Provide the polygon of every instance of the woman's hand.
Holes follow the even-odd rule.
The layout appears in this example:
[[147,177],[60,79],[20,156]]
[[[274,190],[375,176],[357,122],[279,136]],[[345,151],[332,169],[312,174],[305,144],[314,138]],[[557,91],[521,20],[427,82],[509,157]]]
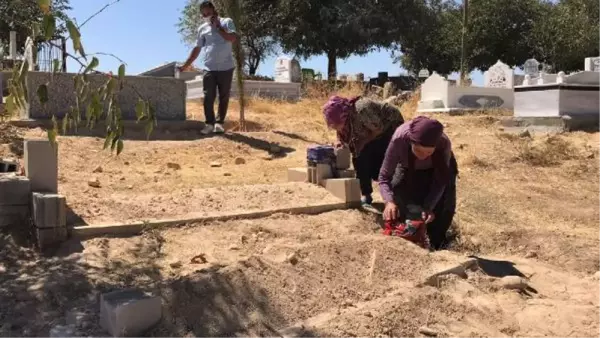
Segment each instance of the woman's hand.
[[434,221],[435,217],[434,213],[429,211],[423,211],[422,213],[422,217],[425,222],[425,224],[428,224]]
[[387,202],[384,209],[383,214],[384,220],[387,221],[391,221],[396,220],[396,219],[398,215],[398,208],[396,204],[392,202]]

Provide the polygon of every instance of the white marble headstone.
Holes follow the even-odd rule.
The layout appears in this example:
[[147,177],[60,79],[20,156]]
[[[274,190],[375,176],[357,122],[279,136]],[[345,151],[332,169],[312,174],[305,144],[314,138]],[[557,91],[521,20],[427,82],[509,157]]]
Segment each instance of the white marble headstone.
[[600,72],[600,56],[598,57],[591,57],[585,58],[585,71],[589,71]]
[[514,74],[513,69],[499,60],[484,73],[485,87],[498,88],[513,88],[514,84]]
[[280,57],[276,60],[275,69],[275,82],[293,83],[301,82],[302,77],[300,63],[295,59],[284,57]]
[[539,71],[540,63],[535,59],[529,59],[527,60],[526,60],[523,66],[524,73],[533,77],[537,77],[539,75],[540,69]]

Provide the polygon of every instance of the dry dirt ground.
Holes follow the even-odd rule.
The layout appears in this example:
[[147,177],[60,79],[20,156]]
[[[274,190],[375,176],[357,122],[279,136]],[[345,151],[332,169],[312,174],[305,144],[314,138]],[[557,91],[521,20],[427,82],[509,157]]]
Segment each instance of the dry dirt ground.
[[[388,336],[416,336],[424,325],[442,335],[479,336],[598,336],[598,297],[599,227],[598,133],[575,133],[521,137],[503,132],[497,125],[502,113],[490,112],[462,116],[436,115],[447,127],[459,164],[458,208],[454,226],[457,237],[451,252],[429,254],[401,240],[380,236],[375,216],[356,211],[337,211],[315,216],[275,216],[259,220],[187,225],[176,229],[157,229],[129,239],[99,238],[66,244],[56,257],[41,257],[16,237],[2,235],[0,287],[0,335],[46,335],[53,325],[64,324],[67,310],[89,310],[79,332],[85,335],[103,335],[97,326],[97,294],[132,285],[162,296],[165,318],[150,335],[273,335],[282,328],[304,322],[303,335]],[[101,150],[102,139],[92,137],[59,137],[59,191],[65,195],[72,212],[69,222],[93,224],[293,206],[331,198],[320,189],[303,184],[285,184],[286,168],[304,165],[305,147],[311,143],[333,141],[333,135],[324,128],[319,112],[323,96],[294,104],[254,100],[248,109],[249,132],[236,132],[236,107],[232,107],[230,133],[223,136],[201,137],[197,131],[155,133],[153,142],[131,134],[123,154],[117,158]],[[449,278],[435,287],[416,285],[435,270],[465,259],[466,255],[478,256],[481,270],[470,273],[468,279]],[[536,292],[518,292],[499,289],[495,278],[508,274],[523,274]],[[22,137],[43,137],[43,130],[4,128],[2,154],[20,156],[19,145],[4,137],[12,133]],[[198,102],[189,102],[189,118],[199,119],[202,111]],[[411,118],[415,101],[403,106],[404,117]],[[100,188],[88,186],[89,179],[98,178]],[[280,148],[273,157],[273,144]]]

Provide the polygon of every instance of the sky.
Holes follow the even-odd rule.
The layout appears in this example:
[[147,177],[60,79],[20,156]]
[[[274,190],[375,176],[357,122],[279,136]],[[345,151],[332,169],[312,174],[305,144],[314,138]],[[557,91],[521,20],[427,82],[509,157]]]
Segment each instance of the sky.
[[[186,0],[120,0],[92,19],[81,28],[82,42],[86,53],[111,53],[127,63],[127,75],[134,75],[168,62],[176,61],[184,62],[191,50],[182,42],[175,26]],[[392,63],[391,51],[383,50],[370,53],[362,57],[356,56],[337,61],[338,74],[354,74],[362,72],[367,77],[376,77],[378,72],[387,71],[391,77],[404,72],[400,65]],[[70,0],[72,10],[68,14],[80,24],[103,7],[115,0]],[[327,75],[327,58],[323,55],[300,60],[301,68],[310,68]],[[116,72],[121,62],[111,56],[97,55],[100,62],[99,70]],[[265,59],[259,67],[258,74],[273,77],[276,55]],[[471,76],[475,85],[483,85],[483,75],[479,72],[473,72]],[[77,71],[79,67],[75,61],[70,60],[67,65],[69,71]],[[195,66],[202,67],[201,63],[197,61]],[[72,53],[72,46],[69,40],[69,49]],[[456,74],[449,76],[456,78]]]

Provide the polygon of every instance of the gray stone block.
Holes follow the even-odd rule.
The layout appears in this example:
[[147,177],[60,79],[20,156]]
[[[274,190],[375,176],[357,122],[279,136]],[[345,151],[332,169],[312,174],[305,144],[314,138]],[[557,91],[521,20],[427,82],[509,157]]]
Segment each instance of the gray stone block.
[[66,227],[66,200],[64,196],[55,194],[33,193],[32,213],[34,225],[38,228],[43,228]]
[[[135,107],[139,97],[138,92],[154,107],[157,120],[186,120],[186,104],[187,86],[184,80],[171,78],[138,76],[126,76],[123,90],[119,91],[118,100],[124,120],[137,120]],[[69,111],[71,106],[75,106],[74,83],[73,78],[75,73],[58,73],[54,74],[45,72],[28,72],[29,100],[30,106],[28,116],[32,119],[47,119],[53,116],[61,118]],[[107,76],[98,74],[88,74],[87,76],[92,90],[99,88],[107,81]],[[39,85],[50,83],[48,87],[48,95],[50,99],[44,107],[39,101],[36,92]],[[82,109],[82,116],[85,120],[85,109]]]
[[131,289],[111,292],[101,295],[100,302],[100,326],[107,331],[112,337],[129,336],[139,336],[160,321],[162,314],[161,298],[148,295],[143,292],[138,290]]
[[24,159],[25,173],[31,184],[31,191],[36,192],[57,193],[58,187],[58,150],[56,144],[54,148],[49,141],[44,139],[37,140],[24,140]]
[[0,206],[13,205],[29,205],[31,196],[31,186],[30,181],[27,177],[21,176],[17,176],[13,173],[8,173],[4,174],[0,174]]
[[350,166],[351,158],[351,154],[349,149],[344,147],[335,150],[336,160],[336,168],[342,170],[348,169]]
[[29,205],[25,205],[17,206],[12,205],[10,206],[0,206],[0,228],[8,226],[27,226],[30,213]]
[[39,248],[43,250],[49,247],[57,245],[67,240],[68,236],[67,227],[55,227],[57,228],[36,229],[38,244]]

